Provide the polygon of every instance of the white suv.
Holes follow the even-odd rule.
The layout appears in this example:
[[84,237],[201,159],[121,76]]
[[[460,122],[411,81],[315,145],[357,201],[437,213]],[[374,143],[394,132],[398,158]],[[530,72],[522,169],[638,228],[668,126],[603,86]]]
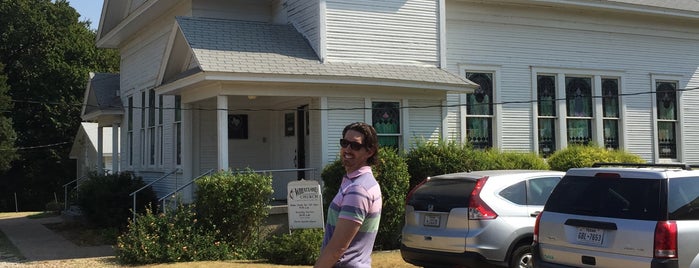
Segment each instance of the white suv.
[[536,215],[542,210],[548,196],[565,172],[538,170],[490,170],[447,174],[428,178],[412,190],[407,197],[405,225],[402,231],[401,254],[405,261],[415,265],[429,267],[484,267],[489,264],[513,267],[526,267],[530,266],[532,237]]
[[550,196],[542,212],[537,218],[533,246],[533,267],[627,267],[631,268],[648,267],[658,268],[665,267],[699,267],[699,170],[692,170],[692,166],[667,164],[632,164],[606,163],[590,168],[577,168],[569,170]]

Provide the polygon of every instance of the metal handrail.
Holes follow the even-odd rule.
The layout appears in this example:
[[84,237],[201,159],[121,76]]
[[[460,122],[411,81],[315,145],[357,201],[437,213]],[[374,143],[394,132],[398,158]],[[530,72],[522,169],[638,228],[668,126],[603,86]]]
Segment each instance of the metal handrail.
[[163,206],[162,204],[163,211],[165,211],[165,199],[166,199],[172,195],[174,195],[186,187],[187,187],[193,183],[197,180],[205,176],[211,175],[215,170],[216,169],[211,169],[206,172],[189,181],[189,182],[177,188],[173,191],[169,193],[158,199],[158,203],[162,202]]
[[136,194],[141,191],[161,180],[168,177],[173,174],[179,171],[181,169],[177,168],[172,171],[151,182],[140,188],[129,194],[129,196],[133,196],[133,211],[132,209],[133,215],[133,220],[135,223],[136,219]]
[[77,189],[78,183],[81,179],[83,179],[87,178],[87,175],[84,175],[71,181],[63,185],[64,190],[64,194],[65,210],[67,211],[69,207],[68,196],[68,186],[74,183],[76,183],[76,187]]

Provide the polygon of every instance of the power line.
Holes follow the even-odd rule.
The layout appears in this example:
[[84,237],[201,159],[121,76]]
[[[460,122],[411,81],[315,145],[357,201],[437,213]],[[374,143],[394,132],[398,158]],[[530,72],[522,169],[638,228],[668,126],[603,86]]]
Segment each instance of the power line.
[[[211,108],[190,108],[160,107],[153,107],[157,110],[171,110],[194,111],[220,111],[251,112],[272,112],[295,111],[298,109],[292,108],[229,108],[225,109]],[[472,106],[485,105],[483,104],[459,104],[443,105],[408,106],[400,106],[399,109],[414,109],[437,108],[451,108],[465,106]],[[314,111],[341,111],[364,110],[369,110],[373,108],[369,107],[345,107],[343,108],[308,108],[305,110]],[[523,100],[521,101],[513,101],[493,102],[492,105],[526,104],[536,103],[541,100]],[[55,105],[64,105],[67,103],[51,102],[47,102],[32,100],[12,100],[12,102],[17,103],[42,104]],[[658,92],[656,91],[644,91],[646,92],[625,93],[616,95],[621,98],[624,97],[655,94]],[[678,89],[673,92],[687,92],[697,90],[699,89],[699,87],[692,87],[694,88]],[[117,106],[107,106],[100,108],[109,109],[126,109],[129,107]],[[150,109],[150,106],[132,106],[131,109]],[[564,101],[568,98],[555,98],[547,101]],[[82,103],[78,104],[66,104],[69,106],[83,107]],[[87,108],[99,108],[99,106],[93,105],[86,105]],[[601,96],[593,95],[592,98],[595,99],[603,98],[606,96]]]

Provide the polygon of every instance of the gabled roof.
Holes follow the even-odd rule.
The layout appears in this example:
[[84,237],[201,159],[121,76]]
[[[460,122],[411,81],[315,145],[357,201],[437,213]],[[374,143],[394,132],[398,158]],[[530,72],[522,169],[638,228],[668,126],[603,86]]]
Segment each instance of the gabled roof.
[[[69,155],[70,159],[77,159],[83,152],[85,146],[90,146],[90,150],[97,152],[98,140],[98,123],[82,122],[81,121],[81,125],[74,139]],[[112,154],[112,131],[111,127],[105,127],[103,130],[103,154],[107,156]]]
[[83,120],[92,121],[99,121],[99,116],[123,115],[123,106],[119,95],[120,85],[120,74],[102,73],[90,73],[90,79],[88,82],[84,97],[82,112],[81,116]]
[[[182,77],[182,73],[195,74],[199,72],[208,73],[225,73],[235,77],[237,81],[245,80],[245,76],[255,76],[257,80],[261,74],[275,77],[277,81],[286,77],[296,82],[301,77],[311,84],[315,80],[332,81],[336,83],[374,85],[386,85],[387,81],[395,82],[394,86],[423,87],[427,84],[434,89],[464,91],[470,91],[476,84],[442,69],[432,66],[382,64],[339,62],[321,62],[314,51],[299,32],[292,25],[277,25],[261,22],[242,21],[204,18],[177,17],[176,36],[172,38],[173,42],[170,46],[170,55],[166,55],[164,64],[161,68],[161,81],[166,84]],[[180,52],[171,51],[183,45],[177,42],[184,42],[189,49],[191,61],[172,63],[184,58]]]

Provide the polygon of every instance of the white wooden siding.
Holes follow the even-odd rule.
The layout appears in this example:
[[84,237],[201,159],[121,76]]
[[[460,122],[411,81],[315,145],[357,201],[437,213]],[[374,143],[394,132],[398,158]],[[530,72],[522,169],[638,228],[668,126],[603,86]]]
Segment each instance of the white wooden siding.
[[[575,74],[576,70],[593,70],[625,73],[621,94],[642,94],[622,97],[625,108],[622,131],[626,133],[625,148],[647,159],[652,159],[652,131],[651,94],[645,94],[651,91],[650,74],[656,73],[683,76],[682,86],[696,73],[699,60],[698,31],[688,32],[688,37],[682,38],[673,31],[661,32],[662,25],[655,25],[654,30],[639,34],[635,25],[644,24],[642,17],[634,25],[635,19],[627,17],[614,21],[604,21],[610,24],[609,28],[595,20],[574,20],[575,16],[555,9],[550,14],[540,10],[530,11],[520,8],[495,7],[472,4],[466,5],[449,2],[447,22],[447,58],[449,71],[458,72],[458,64],[488,64],[502,66],[500,93],[503,109],[502,133],[503,137],[502,150],[532,150],[533,137],[532,104],[518,104],[506,103],[532,100],[532,67],[560,68],[562,73]],[[455,109],[450,109],[449,128],[455,128],[462,123],[460,117],[454,116]],[[697,146],[685,146],[688,155],[699,153]],[[692,137],[698,136],[686,127],[685,143]],[[687,123],[692,122],[696,124],[696,119],[686,116]],[[685,111],[685,115],[696,115],[697,111]],[[452,105],[457,98],[452,96],[448,99]],[[448,133],[454,133],[458,129],[450,129]]]
[[339,156],[339,141],[342,137],[342,132],[345,126],[354,122],[365,122],[365,110],[357,108],[366,106],[364,98],[328,98],[328,136],[328,140],[326,141],[328,145],[328,153],[327,157],[330,162],[337,160]]
[[286,2],[286,9],[288,18],[292,25],[304,36],[316,53],[318,55],[320,55],[321,40],[320,25],[320,5],[319,0],[290,0]]
[[412,148],[416,141],[423,140],[437,141],[441,137],[442,123],[442,102],[439,100],[417,100],[411,99],[408,106],[416,108],[410,108],[408,122],[409,120],[410,133],[406,133],[404,136],[404,142],[406,142],[409,148]]
[[439,66],[438,12],[437,1],[431,0],[386,0],[382,1],[368,0],[347,1],[341,0],[327,0],[326,26],[327,46],[327,61],[348,61],[382,63],[414,64]]
[[227,19],[255,21],[268,22],[272,19],[272,11],[268,1],[240,1],[218,0],[197,0],[192,2],[192,16],[197,17],[201,17]]
[[699,73],[696,73],[691,80],[692,82],[687,84],[687,88],[694,90],[684,92],[682,98],[685,102],[683,103],[684,117],[685,120],[683,125],[684,137],[684,154],[686,163],[699,164]]

